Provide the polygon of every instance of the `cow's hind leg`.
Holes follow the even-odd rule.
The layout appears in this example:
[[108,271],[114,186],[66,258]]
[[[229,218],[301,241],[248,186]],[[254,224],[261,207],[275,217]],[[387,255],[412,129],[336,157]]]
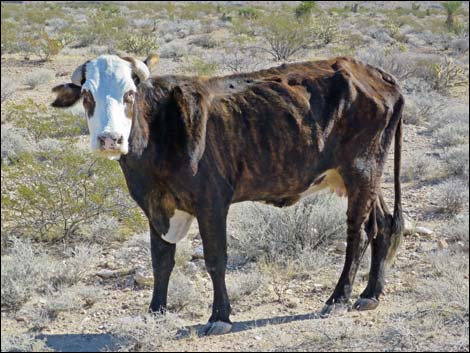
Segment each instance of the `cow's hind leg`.
[[392,236],[392,216],[389,212],[381,195],[377,200],[376,211],[377,234],[372,241],[372,258],[368,284],[353,307],[357,310],[371,310],[376,308],[379,303],[379,298],[383,291],[385,280],[385,273],[387,261],[388,258],[393,258],[393,253],[392,245],[393,241]]
[[[345,181],[348,192],[347,229],[347,245],[345,262],[342,273],[333,293],[327,301],[320,314],[321,317],[327,317],[333,313],[339,311],[346,311],[351,296],[353,283],[361,260],[368,245],[370,240],[370,236],[368,236],[365,242],[361,242],[361,228],[371,213],[376,196],[374,192],[375,188],[372,180],[368,179],[358,178],[350,175]],[[366,230],[370,226],[366,223]]]

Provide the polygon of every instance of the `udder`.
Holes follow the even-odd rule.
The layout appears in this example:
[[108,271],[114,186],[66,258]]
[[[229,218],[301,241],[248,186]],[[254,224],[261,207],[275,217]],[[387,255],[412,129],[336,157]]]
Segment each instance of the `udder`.
[[308,189],[301,193],[300,197],[303,198],[314,193],[325,189],[329,189],[329,191],[335,193],[341,197],[347,197],[347,191],[343,179],[339,173],[336,169],[329,169],[316,178],[313,182]]

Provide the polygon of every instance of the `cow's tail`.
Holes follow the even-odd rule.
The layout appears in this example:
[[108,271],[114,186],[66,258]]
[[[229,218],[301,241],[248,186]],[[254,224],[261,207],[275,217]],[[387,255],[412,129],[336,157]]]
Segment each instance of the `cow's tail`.
[[394,120],[393,118],[398,119],[397,127],[395,133],[394,165],[394,191],[395,195],[393,216],[392,221],[390,245],[386,261],[388,265],[392,264],[395,255],[400,245],[404,231],[404,221],[401,202],[401,185],[400,181],[401,161],[402,137],[403,130],[402,115],[404,104],[404,99],[401,98],[394,110],[392,121]]

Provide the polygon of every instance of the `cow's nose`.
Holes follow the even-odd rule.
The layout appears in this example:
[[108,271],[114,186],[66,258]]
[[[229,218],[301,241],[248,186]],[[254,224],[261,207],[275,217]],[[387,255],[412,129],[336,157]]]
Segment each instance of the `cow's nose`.
[[102,149],[106,150],[110,149],[114,149],[118,147],[123,141],[123,137],[121,134],[115,133],[103,133],[98,136],[98,139],[100,143]]

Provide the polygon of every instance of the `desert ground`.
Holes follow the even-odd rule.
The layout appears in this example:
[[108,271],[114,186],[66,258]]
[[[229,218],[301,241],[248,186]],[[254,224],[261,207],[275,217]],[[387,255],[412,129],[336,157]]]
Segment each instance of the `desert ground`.
[[[1,249],[1,351],[469,351],[469,35],[468,2],[341,2],[228,2],[22,2],[1,2],[1,160],[2,164]],[[232,205],[229,216],[227,285],[232,307],[233,332],[222,336],[203,337],[199,331],[209,318],[213,287],[205,268],[197,221],[192,226],[186,239],[177,245],[176,267],[170,280],[169,311],[164,317],[147,314],[153,284],[148,228],[145,218],[128,194],[118,163],[89,154],[86,118],[81,104],[62,111],[49,107],[54,98],[50,88],[69,81],[75,67],[102,54],[125,54],[143,59],[151,51],[161,58],[154,75],[176,74],[210,76],[253,71],[282,64],[347,55],[383,69],[398,78],[405,98],[402,175],[403,205],[407,230],[393,265],[388,271],[386,291],[376,311],[347,311],[322,320],[317,314],[333,290],[345,260],[346,199],[322,192],[285,209],[251,202]],[[382,187],[390,208],[393,203],[393,153],[389,155]],[[354,284],[353,302],[367,283],[370,253],[366,254]]]

